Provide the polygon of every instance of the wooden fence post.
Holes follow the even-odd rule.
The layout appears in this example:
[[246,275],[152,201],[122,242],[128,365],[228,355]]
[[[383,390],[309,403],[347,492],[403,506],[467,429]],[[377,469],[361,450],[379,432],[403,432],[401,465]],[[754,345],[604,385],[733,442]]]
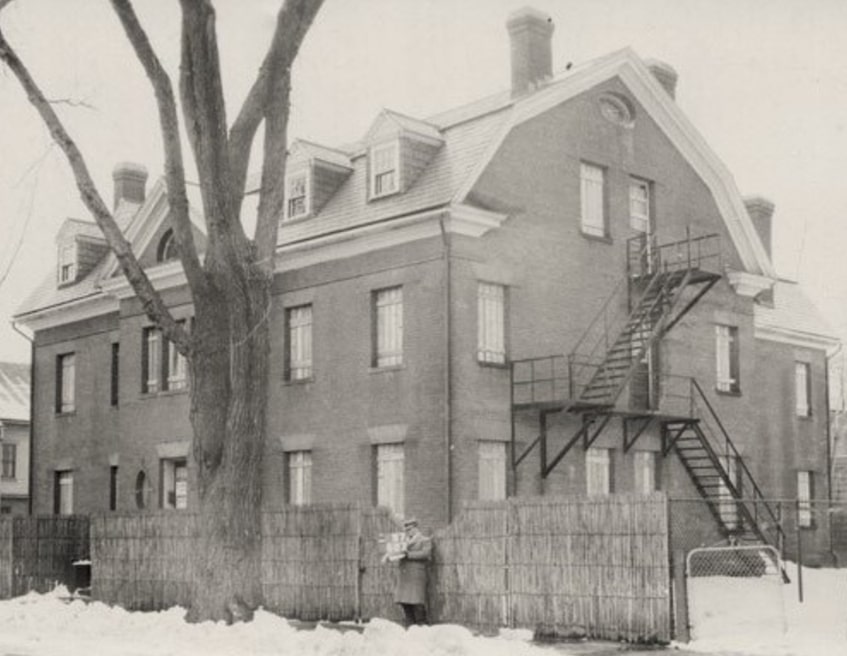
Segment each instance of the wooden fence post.
[[674,620],[676,631],[675,637],[678,642],[690,642],[690,632],[687,591],[686,568],[686,556],[684,550],[679,550],[675,552],[673,562],[673,575],[675,607],[675,615]]

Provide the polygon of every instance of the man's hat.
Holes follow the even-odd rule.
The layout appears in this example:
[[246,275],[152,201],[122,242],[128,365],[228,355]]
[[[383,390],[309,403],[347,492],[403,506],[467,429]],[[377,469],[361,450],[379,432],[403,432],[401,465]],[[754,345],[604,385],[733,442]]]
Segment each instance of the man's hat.
[[409,518],[404,521],[403,525],[404,529],[406,529],[418,526],[418,522],[416,518]]

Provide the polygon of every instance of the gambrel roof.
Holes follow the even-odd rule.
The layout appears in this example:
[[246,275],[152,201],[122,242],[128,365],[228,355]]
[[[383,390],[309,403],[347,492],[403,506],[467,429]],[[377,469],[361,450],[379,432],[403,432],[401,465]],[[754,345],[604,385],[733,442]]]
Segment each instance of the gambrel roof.
[[[381,112],[362,141],[333,148],[300,139],[292,143],[292,158],[327,161],[350,171],[319,210],[307,219],[279,223],[278,248],[284,252],[305,248],[316,248],[340,235],[350,239],[361,233],[389,229],[412,217],[439,211],[476,212],[472,201],[474,188],[514,128],[611,79],[620,81],[701,178],[712,195],[745,270],[739,274],[771,284],[777,277],[770,259],[754,227],[731,174],[634,51],[626,48],[574,67],[530,93],[515,98],[508,90],[421,120],[389,110]],[[417,135],[435,146],[430,159],[406,190],[376,199],[368,198],[368,149],[385,131]],[[18,310],[18,319],[23,322],[49,308],[58,309],[109,297],[101,285],[118,271],[113,257],[109,254],[88,276],[73,285],[57,289],[54,275],[44,282]],[[156,182],[143,205],[132,208],[132,216],[124,221],[126,233],[137,253],[148,243],[167,214],[167,201],[163,181]],[[200,225],[199,204],[193,202],[192,220]],[[789,316],[763,314],[763,320],[781,321]],[[487,230],[500,224],[486,215]],[[815,322],[820,335],[828,331],[824,323]],[[109,283],[109,293],[114,293],[114,284]]]

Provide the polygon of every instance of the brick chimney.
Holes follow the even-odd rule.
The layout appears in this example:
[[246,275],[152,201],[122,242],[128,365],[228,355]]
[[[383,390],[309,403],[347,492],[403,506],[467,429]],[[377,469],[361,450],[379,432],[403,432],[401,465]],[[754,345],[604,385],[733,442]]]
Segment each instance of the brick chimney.
[[145,200],[146,184],[148,173],[146,168],[142,165],[130,162],[120,162],[113,168],[114,194],[114,209],[117,208],[121,200],[125,200],[132,203],[140,204]]
[[675,93],[678,79],[678,75],[675,69],[669,64],[656,59],[650,59],[645,62],[650,71],[672,99],[675,99]]
[[758,196],[744,197],[744,203],[748,213],[769,257],[772,257],[772,217],[774,210],[774,204],[766,198]]
[[533,90],[552,77],[552,57],[551,38],[555,27],[550,16],[531,7],[524,7],[510,14],[506,26],[510,36],[511,48],[511,63],[512,97],[517,97]]

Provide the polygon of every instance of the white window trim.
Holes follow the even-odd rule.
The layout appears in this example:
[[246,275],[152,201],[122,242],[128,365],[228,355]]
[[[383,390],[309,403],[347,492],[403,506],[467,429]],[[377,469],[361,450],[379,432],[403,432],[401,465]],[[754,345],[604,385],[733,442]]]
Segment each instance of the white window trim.
[[[396,193],[400,190],[400,144],[399,139],[371,146],[369,153],[369,181],[370,197],[373,199],[384,197]],[[389,149],[393,149],[392,167],[378,171],[376,168],[376,159],[378,154]],[[394,182],[392,188],[377,192],[377,176],[394,171]]]
[[812,501],[812,482],[813,472],[806,470],[799,470],[797,473],[797,523],[799,528],[809,528],[813,527]]
[[489,440],[478,440],[478,497],[482,500],[502,500],[506,498],[506,450],[507,446],[505,442]]
[[[311,212],[311,200],[312,178],[311,167],[303,169],[299,169],[286,175],[285,186],[286,197],[285,202],[285,212],[284,214],[285,220],[291,220],[308,217]],[[290,197],[291,184],[294,180],[301,177],[305,179],[304,192],[303,212],[295,214],[291,213]]]
[[187,367],[186,358],[178,351],[174,342],[168,340],[168,390],[182,390],[187,388]]
[[800,361],[795,361],[795,414],[799,417],[811,417],[811,412],[810,384],[811,368],[809,363]]
[[634,473],[635,489],[635,494],[648,495],[657,491],[658,487],[657,472],[657,459],[656,452],[644,450],[636,450],[634,454],[633,462],[635,471]]
[[[629,191],[630,227],[634,230],[645,233],[650,233],[651,200],[651,186],[649,182],[639,178],[631,177]],[[638,211],[637,206],[640,202],[646,204],[646,211],[642,213]],[[636,194],[643,191],[644,195],[643,197]]]
[[[59,247],[57,279],[59,284],[66,284],[74,282],[77,274],[77,261],[78,257],[76,240],[69,244],[65,244]],[[65,266],[67,269],[67,276],[64,275]]]
[[591,447],[585,451],[586,485],[586,493],[590,496],[605,496],[611,494],[611,450],[606,448]]
[[162,345],[163,341],[160,329],[152,327],[145,331],[146,348],[147,364],[146,362],[147,373],[145,394],[153,394],[161,391],[161,383],[160,379],[162,374]]
[[504,285],[479,281],[477,294],[478,300],[477,322],[478,334],[478,346],[477,357],[479,362],[498,364],[505,364],[506,360],[505,325],[506,289]]
[[75,411],[75,353],[67,353],[60,355],[58,364],[61,368],[60,377],[60,402],[59,413],[69,413]]
[[[184,458],[164,458],[162,461],[162,508],[167,509],[182,510],[187,509],[188,493],[188,479],[187,460]],[[183,474],[184,478],[177,478],[177,471]],[[173,502],[170,498],[170,494],[173,494]]]
[[311,303],[298,306],[286,308],[286,316],[288,359],[287,380],[292,381],[307,380],[313,378],[313,309]]
[[[606,238],[607,234],[606,201],[606,172],[604,168],[587,162],[580,162],[580,228],[583,233],[590,236]],[[599,206],[598,203],[598,186],[599,188]]]
[[[736,501],[727,485],[720,479],[718,490],[719,501],[718,502],[718,512],[721,519],[728,529],[733,530],[737,528],[739,524],[739,513]],[[734,456],[724,456],[723,463],[729,479],[735,486],[737,479],[738,464],[737,460]]]
[[740,388],[739,381],[732,377],[732,347],[733,341],[738,339],[738,333],[737,328],[733,332],[734,326],[719,324],[716,327],[716,387],[719,391],[726,392],[737,392]]
[[72,471],[59,471],[57,483],[59,487],[59,501],[58,514],[63,515],[68,515],[73,514],[74,498],[74,483]]
[[312,479],[312,454],[310,450],[288,451],[289,503],[293,505],[306,505],[311,503]]
[[375,342],[374,367],[379,368],[401,366],[403,362],[404,322],[404,303],[402,286],[397,286],[374,291],[374,300]]
[[396,516],[403,517],[405,510],[405,452],[403,443],[376,444],[377,476],[377,505],[390,508]]

